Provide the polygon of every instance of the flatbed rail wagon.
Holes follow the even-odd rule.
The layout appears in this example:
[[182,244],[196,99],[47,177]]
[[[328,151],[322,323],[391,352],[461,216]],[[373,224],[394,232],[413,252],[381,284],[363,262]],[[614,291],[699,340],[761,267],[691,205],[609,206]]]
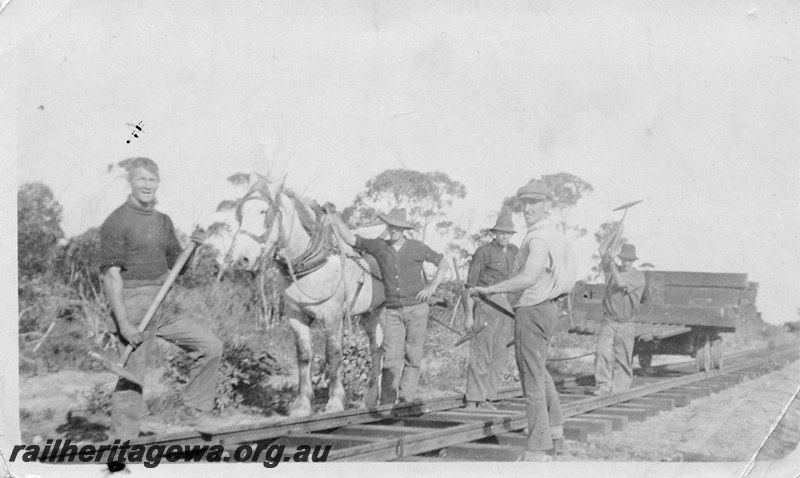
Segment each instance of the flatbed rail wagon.
[[[642,368],[649,368],[653,355],[687,355],[695,358],[698,370],[703,371],[722,368],[723,362],[721,333],[735,333],[737,323],[755,319],[758,315],[755,305],[758,283],[748,281],[747,274],[670,271],[645,271],[646,287],[639,315],[633,319],[635,323],[648,326],[637,326],[637,334],[633,352]],[[575,317],[582,317],[590,321],[602,321],[602,303],[606,285],[578,282],[572,294],[572,312]]]

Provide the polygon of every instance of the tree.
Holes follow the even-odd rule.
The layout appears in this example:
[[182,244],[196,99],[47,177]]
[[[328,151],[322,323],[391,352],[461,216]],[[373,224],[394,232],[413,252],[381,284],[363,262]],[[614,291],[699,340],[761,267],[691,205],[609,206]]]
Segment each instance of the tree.
[[421,230],[421,240],[425,240],[429,225],[435,220],[444,217],[443,209],[450,207],[455,199],[463,199],[466,195],[466,189],[463,184],[450,178],[447,174],[437,171],[423,173],[414,170],[397,169],[384,171],[366,183],[366,190],[358,195],[352,205],[342,211],[343,218],[353,226],[363,226],[375,219],[377,211],[387,212],[395,208],[406,208],[409,222]]
[[60,225],[62,218],[63,208],[56,200],[50,188],[41,182],[24,183],[18,190],[18,277],[20,281],[44,274],[50,269],[55,253],[55,248],[59,241],[64,235]]
[[[551,213],[563,233],[575,239],[585,236],[588,231],[584,228],[569,224],[567,215],[580,199],[593,192],[593,186],[578,176],[564,172],[555,174],[543,175],[539,179],[535,178],[530,179],[542,182],[553,191],[555,199]],[[519,214],[522,210],[522,204],[515,195],[504,199],[502,207],[503,210]]]

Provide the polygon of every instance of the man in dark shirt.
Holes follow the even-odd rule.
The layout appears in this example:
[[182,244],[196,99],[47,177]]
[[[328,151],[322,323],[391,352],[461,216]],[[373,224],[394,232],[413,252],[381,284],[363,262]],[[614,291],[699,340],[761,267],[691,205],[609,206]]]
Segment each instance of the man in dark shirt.
[[595,379],[597,386],[594,395],[625,392],[629,389],[633,378],[632,356],[635,337],[635,325],[632,321],[639,311],[641,299],[645,289],[646,281],[644,273],[633,268],[632,263],[637,260],[635,246],[625,243],[617,256],[621,261],[621,266],[617,266],[613,259],[613,253],[603,267],[607,277],[605,295],[602,304],[604,315],[598,338],[595,361]]
[[[190,379],[184,391],[183,406],[177,414],[178,420],[197,425],[203,412],[212,411],[218,370],[222,352],[222,343],[210,330],[195,321],[164,313],[164,305],[141,334],[138,327],[181,251],[171,219],[154,209],[159,181],[158,166],[149,158],[134,158],[128,166],[128,177],[131,193],[126,202],[112,213],[100,228],[101,247],[98,262],[102,274],[103,286],[111,306],[121,342],[135,347],[125,367],[143,383],[147,357],[151,352],[155,336],[161,337],[189,351],[194,360],[190,367]],[[123,440],[136,438],[139,433],[143,408],[142,387],[121,377],[112,395],[111,432],[113,437]],[[197,244],[202,244],[206,234],[199,228],[190,238]]]
[[[466,316],[466,329],[472,329],[475,320],[485,326],[471,341],[469,368],[467,374],[466,397],[466,408],[478,408],[496,409],[488,402],[495,399],[509,356],[508,343],[513,339],[514,321],[478,299],[473,308],[472,316]],[[514,231],[511,215],[499,215],[495,225],[491,230],[495,236],[492,241],[479,247],[475,252],[470,263],[467,281],[467,287],[488,286],[507,280],[512,273],[517,250],[516,246],[508,243]],[[488,298],[510,311],[511,307],[505,294],[496,294]]]
[[[387,226],[387,239],[367,239],[354,235],[336,214],[329,215],[344,241],[351,246],[365,251],[376,258],[382,277],[386,299],[383,304],[380,320],[385,331],[381,347],[383,358],[380,405],[411,401],[415,398],[427,325],[429,310],[427,302],[443,279],[448,267],[447,259],[441,254],[435,252],[422,242],[405,238],[404,231],[414,227],[406,221],[406,210],[396,209],[387,214],[378,214]],[[426,286],[424,282],[423,261],[438,265],[434,279]],[[333,212],[333,206],[326,203],[326,211]]]

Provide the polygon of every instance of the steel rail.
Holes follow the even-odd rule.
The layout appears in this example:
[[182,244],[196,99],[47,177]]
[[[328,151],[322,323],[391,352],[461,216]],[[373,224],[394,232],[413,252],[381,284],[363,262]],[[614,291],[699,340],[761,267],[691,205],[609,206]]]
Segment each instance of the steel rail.
[[[394,406],[383,406],[370,410],[347,410],[342,412],[304,417],[262,421],[244,426],[232,425],[202,432],[191,431],[144,437],[131,441],[131,445],[206,444],[230,445],[272,440],[287,437],[301,438],[305,434],[390,419],[398,419],[461,408],[464,403],[464,394],[452,393],[446,396]],[[395,459],[409,454],[422,453],[446,446],[482,438],[496,434],[519,430],[526,426],[525,414],[521,412],[487,421],[459,424],[455,426],[343,449],[331,451],[329,460],[348,460]],[[660,379],[657,383],[645,385],[621,394],[576,400],[563,405],[562,411],[567,418],[657,392],[693,383],[774,359],[772,355],[766,358],[736,364],[739,358],[770,351],[763,349],[753,349],[726,355],[726,367],[721,371],[715,370],[674,378]],[[510,387],[499,390],[497,400],[508,400],[522,397],[521,387]],[[672,369],[693,366],[694,360],[651,368],[658,370],[668,366]],[[776,352],[781,356],[791,353],[796,349],[787,349]],[[396,453],[385,453],[388,448],[400,450]]]
[[[391,438],[384,441],[331,451],[327,461],[390,461],[410,455],[428,452],[498,434],[521,430],[527,426],[527,418],[525,412],[516,412],[505,416],[474,421],[430,432],[424,432],[398,438]],[[565,418],[572,417],[633,399],[717,377],[774,361],[799,356],[796,346],[772,350],[766,357],[758,357],[753,360],[727,366],[724,370],[716,370],[691,374],[686,376],[662,380],[656,383],[642,386],[624,393],[609,396],[589,398],[565,404],[561,407]]]
[[[458,408],[464,406],[464,394],[451,393],[442,397],[396,405],[384,405],[371,410],[357,409],[327,414],[275,420],[265,420],[245,426],[233,425],[206,431],[190,431],[143,437],[131,440],[130,445],[150,445],[179,443],[184,444],[207,443],[212,442],[222,444],[238,443],[276,438],[347,426],[372,422]],[[522,396],[522,390],[518,387],[502,388],[498,393],[498,400],[516,398]]]

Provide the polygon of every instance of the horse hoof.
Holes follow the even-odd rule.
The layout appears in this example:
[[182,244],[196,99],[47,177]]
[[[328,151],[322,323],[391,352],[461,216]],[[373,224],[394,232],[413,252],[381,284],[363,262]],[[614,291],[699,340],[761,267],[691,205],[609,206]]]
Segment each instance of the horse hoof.
[[310,409],[303,409],[297,408],[291,410],[289,416],[291,418],[296,418],[309,416],[311,413]]
[[338,400],[330,402],[326,405],[324,412],[327,413],[336,413],[344,411],[344,406],[342,402]]
[[310,400],[304,399],[297,399],[290,409],[289,417],[292,418],[309,416],[311,413],[311,405]]

